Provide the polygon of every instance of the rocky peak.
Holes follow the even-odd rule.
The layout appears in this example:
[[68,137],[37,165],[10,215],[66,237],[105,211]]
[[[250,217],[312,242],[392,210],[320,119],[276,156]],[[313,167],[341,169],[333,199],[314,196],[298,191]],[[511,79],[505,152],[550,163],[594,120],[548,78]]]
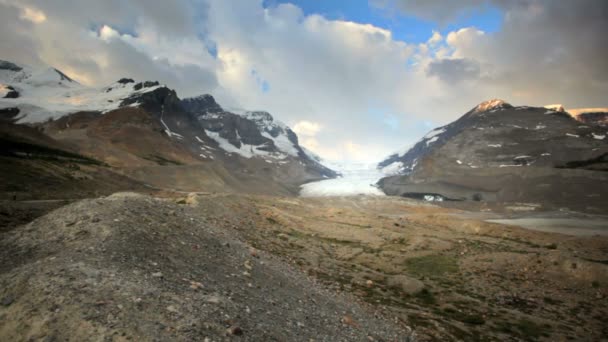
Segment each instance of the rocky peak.
[[117,83],[123,84],[134,83],[134,80],[130,78],[122,78],[118,80]]
[[140,90],[143,88],[148,88],[158,86],[160,85],[158,81],[144,81],[146,82],[141,82],[134,85],[133,88],[135,90]]
[[498,108],[508,108],[512,107],[511,105],[503,100],[499,99],[492,99],[483,102],[476,106],[473,111],[475,113],[479,113]]
[[578,109],[572,109],[568,110],[568,114],[578,121],[583,123],[601,126],[608,127],[608,108],[580,108]]
[[66,74],[59,70],[55,68],[51,68],[60,76],[60,80],[63,81],[72,82],[76,82],[68,76]]
[[6,61],[4,60],[0,60],[0,70],[7,70],[17,72],[18,72],[24,69],[23,68],[11,62]]
[[199,115],[209,113],[218,113],[223,111],[222,107],[218,104],[212,95],[204,94],[194,97],[182,99],[182,105],[186,111]]
[[551,104],[549,105],[545,105],[544,108],[558,112],[565,112],[565,110],[562,104]]
[[598,107],[596,108],[586,108],[570,109],[569,108],[568,113],[575,117],[577,117],[584,114],[593,113],[608,113],[608,108],[604,107]]
[[267,131],[271,131],[276,125],[273,118],[271,114],[265,111],[248,111],[241,116],[252,121],[262,130]]
[[162,106],[167,110],[181,110],[180,101],[175,91],[164,86],[158,86],[158,82],[152,82],[157,83],[155,88],[145,92],[138,92],[134,93],[130,96],[123,99],[120,104],[120,107],[128,106],[136,104],[149,111],[160,112]]

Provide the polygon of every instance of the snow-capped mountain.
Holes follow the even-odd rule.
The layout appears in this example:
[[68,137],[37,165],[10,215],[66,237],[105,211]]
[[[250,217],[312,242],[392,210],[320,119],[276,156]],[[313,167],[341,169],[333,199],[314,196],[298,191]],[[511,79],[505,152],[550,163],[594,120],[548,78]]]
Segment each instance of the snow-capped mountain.
[[143,94],[152,92],[163,87],[157,82],[150,81],[136,82],[131,79],[123,78],[108,86],[100,88],[88,87],[80,84],[55,68],[45,67],[36,68],[0,60],[0,109],[14,108],[18,110],[18,114],[11,119],[23,123],[33,123],[58,118],[67,114],[83,111],[93,111],[106,112],[126,106],[136,106],[140,104],[136,99]]
[[289,159],[296,159],[304,166],[319,170],[324,177],[332,177],[336,175],[333,171],[323,166],[319,161],[305,153],[298,143],[297,135],[285,124],[274,119],[272,115],[264,111],[246,111],[239,114],[224,110],[211,95],[206,94],[182,100],[183,107],[190,112],[202,126],[206,135],[217,143],[218,147],[226,152],[246,158],[261,158],[271,164],[287,164]]
[[[501,100],[490,100],[480,104],[452,123],[432,130],[408,150],[393,154],[381,162],[377,167],[387,173],[397,172],[397,175],[382,179],[379,184],[387,194],[402,195],[423,198],[424,194],[446,199],[476,199],[508,201],[550,201],[554,203],[572,203],[571,199],[588,195],[608,204],[608,197],[604,198],[600,189],[608,187],[608,138],[608,132],[605,127],[583,124],[556,106],[550,108],[521,106],[515,107]],[[584,183],[594,184],[583,188]]]
[[229,189],[267,193],[295,193],[299,185],[306,182],[333,177],[337,174],[303,152],[299,145],[297,136],[288,126],[276,120],[267,112],[259,111],[237,114],[225,111],[210,94],[181,100],[175,91],[155,81],[140,82],[125,77],[105,87],[90,87],[80,84],[61,71],[50,67],[38,68],[2,61],[0,65],[0,120],[6,123],[35,125],[50,137],[64,143],[78,153],[102,161],[147,184],[161,187],[192,190],[211,189],[222,191]]

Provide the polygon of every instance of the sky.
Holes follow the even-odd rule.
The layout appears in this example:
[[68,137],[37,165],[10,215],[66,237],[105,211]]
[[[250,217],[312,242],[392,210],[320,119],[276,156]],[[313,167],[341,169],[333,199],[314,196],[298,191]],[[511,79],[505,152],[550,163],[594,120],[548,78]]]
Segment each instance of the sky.
[[515,105],[542,105],[560,103],[567,108],[608,106],[608,1],[602,0],[555,1],[551,0],[467,0],[455,1],[425,0],[177,0],[79,0],[0,0],[0,59],[34,65],[49,65],[57,68],[84,84],[102,87],[125,76],[141,80],[157,80],[175,89],[181,98],[211,93],[223,107],[229,109],[265,110],[294,129],[299,136],[301,144],[329,160],[373,162],[414,143],[429,130],[453,121],[480,102],[497,97]]

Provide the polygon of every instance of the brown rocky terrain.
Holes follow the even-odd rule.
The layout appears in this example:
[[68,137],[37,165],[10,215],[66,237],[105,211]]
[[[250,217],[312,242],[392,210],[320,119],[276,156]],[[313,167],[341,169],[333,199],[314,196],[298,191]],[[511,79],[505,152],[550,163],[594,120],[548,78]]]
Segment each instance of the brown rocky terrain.
[[[382,340],[387,341],[556,340],[596,341],[608,337],[603,318],[608,311],[605,298],[608,294],[608,238],[603,236],[581,237],[534,231],[482,221],[490,207],[473,212],[394,197],[297,198],[221,193],[183,194],[162,191],[154,197],[131,194],[121,194],[73,203],[2,234],[0,334],[12,340],[42,339],[73,340],[204,340],[351,341]],[[505,207],[503,213],[518,209]]]

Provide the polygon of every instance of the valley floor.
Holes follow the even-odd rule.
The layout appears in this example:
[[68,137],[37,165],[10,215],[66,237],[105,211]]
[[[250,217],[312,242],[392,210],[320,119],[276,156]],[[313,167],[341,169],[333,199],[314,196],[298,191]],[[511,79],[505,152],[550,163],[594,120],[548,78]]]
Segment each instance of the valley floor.
[[[48,336],[65,337],[56,328],[73,329],[83,337],[87,328],[100,338],[114,335],[114,341],[129,338],[151,340],[225,339],[238,324],[242,339],[315,341],[406,340],[414,335],[417,341],[476,340],[561,340],[592,341],[608,338],[605,320],[608,310],[608,236],[576,236],[529,230],[485,221],[514,215],[489,209],[471,211],[393,197],[368,196],[295,198],[230,194],[205,194],[189,195],[165,192],[154,198],[142,195],[114,195],[105,199],[85,200],[63,207],[26,225],[20,225],[28,216],[2,232],[0,335],[16,340]],[[236,261],[215,251],[217,243],[250,250]],[[265,312],[282,312],[281,306],[283,302],[292,317],[265,316]],[[118,229],[135,230],[110,244]],[[204,231],[213,232],[213,240],[197,238]],[[156,335],[134,327],[144,322]],[[96,294],[87,302],[83,293]],[[45,210],[38,208],[34,216],[42,215]],[[276,275],[278,271],[286,273],[287,279]],[[217,264],[226,257],[229,265]],[[146,288],[131,288],[145,282]],[[68,300],[78,296],[82,302]],[[246,290],[248,281],[254,290]]]

